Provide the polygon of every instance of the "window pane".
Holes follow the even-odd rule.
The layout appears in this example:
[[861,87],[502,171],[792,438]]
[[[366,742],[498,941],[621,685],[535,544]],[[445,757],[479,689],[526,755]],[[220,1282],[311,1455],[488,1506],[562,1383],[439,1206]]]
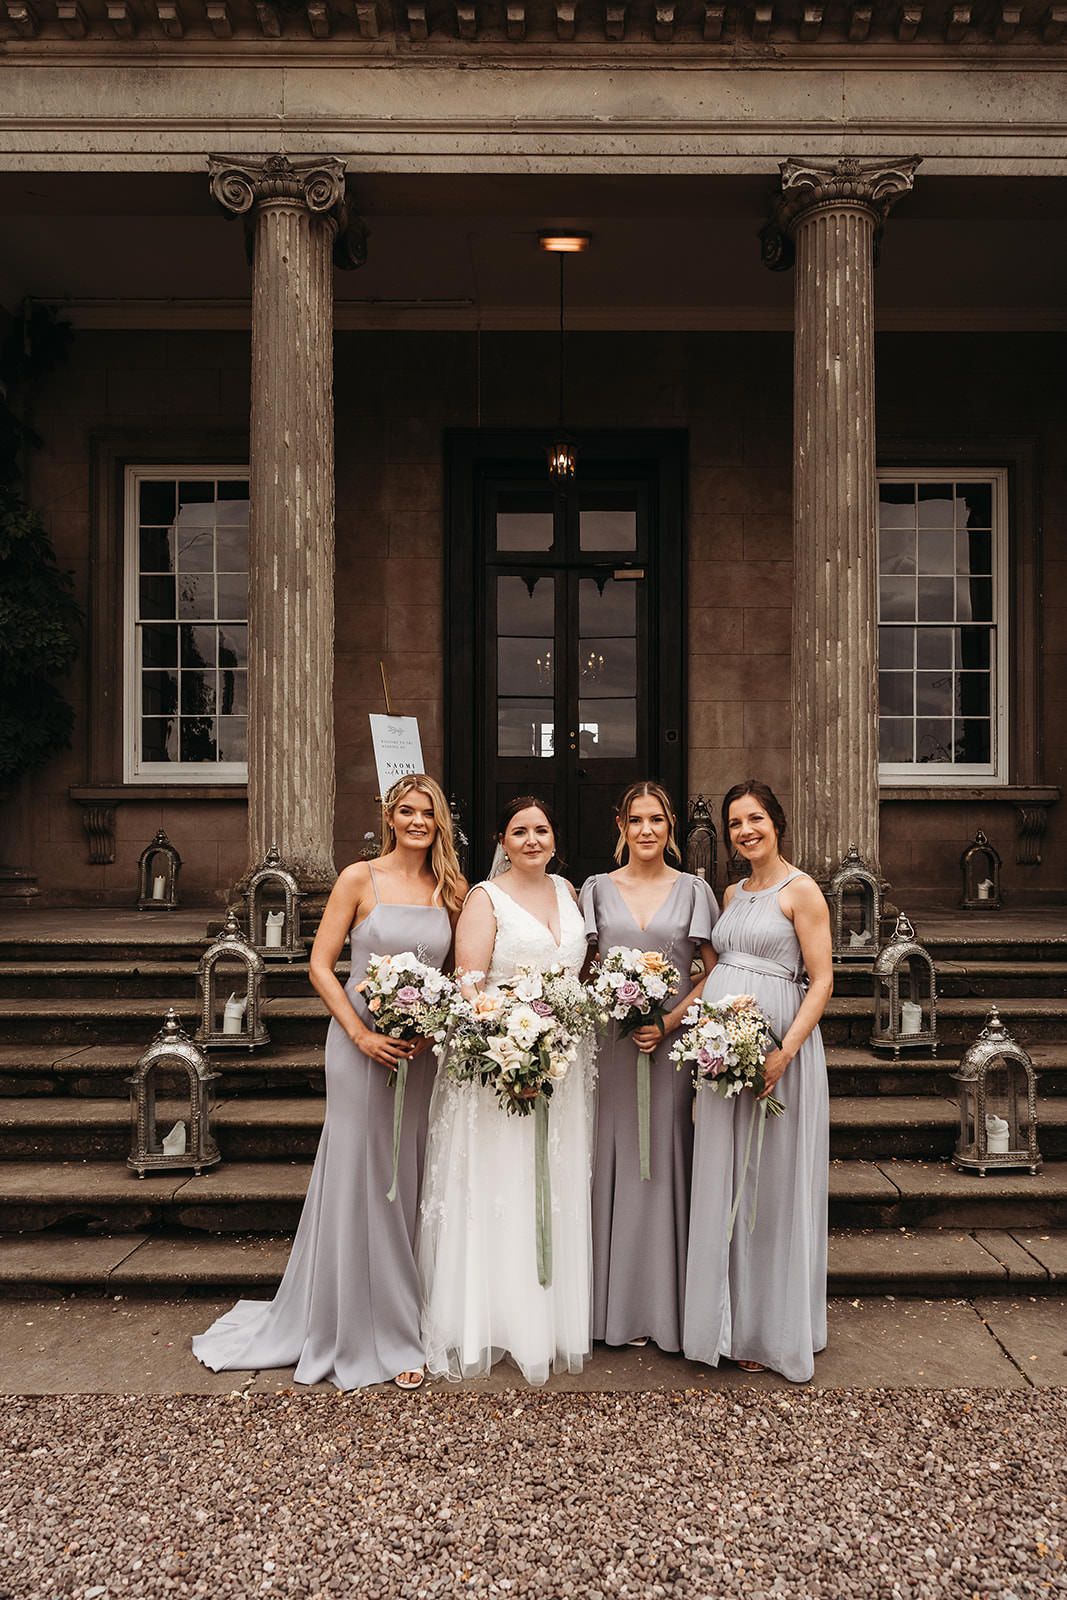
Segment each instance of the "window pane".
[[964,716],[988,717],[991,713],[990,675],[982,672],[961,672],[956,675],[956,710]]
[[954,643],[956,630],[949,628],[921,628],[916,635],[916,649],[917,665],[920,670],[950,670],[954,663]]
[[960,579],[957,584],[957,616],[960,621],[992,621],[992,578],[972,578]]
[[915,502],[915,485],[910,483],[882,483],[879,487],[879,524],[881,529],[914,528],[916,523]]
[[178,596],[178,615],[181,620],[194,619],[207,619],[215,617],[215,584],[212,574],[182,576],[179,581]]
[[194,718],[182,716],[180,736],[180,758],[182,762],[214,762],[217,758],[217,748],[215,726],[215,719],[211,717]]
[[180,572],[211,572],[214,566],[214,530],[187,530],[183,528],[178,535],[178,564]]
[[553,638],[548,637],[544,639],[500,637],[498,641],[497,666],[497,691],[500,696],[527,696],[552,695],[554,686]]
[[878,638],[879,664],[882,668],[889,670],[900,669],[911,669],[914,664],[915,633],[913,629],[904,627],[894,628],[883,627],[879,629]]
[[955,550],[956,536],[952,530],[928,530],[920,529],[918,536],[918,569],[921,574],[952,574],[955,569]]
[[521,577],[499,577],[497,581],[497,635],[541,637],[551,637],[554,633],[554,580],[550,577],[529,580]]
[[139,487],[139,522],[145,524],[167,525],[174,521],[176,511],[176,495],[173,481],[161,481],[141,480]]
[[[965,525],[969,528],[978,528],[987,529],[992,527],[992,485],[988,482],[983,483],[962,483],[957,485],[957,497],[964,502],[964,507],[957,507],[957,526]],[[960,516],[960,511],[965,508],[965,518]]]
[[888,529],[882,531],[879,541],[880,557],[880,569],[883,574],[894,575],[905,575],[915,573],[916,567],[915,533],[911,530]]
[[604,700],[583,698],[579,702],[579,756],[588,759],[626,758],[636,755],[637,737],[637,704],[634,698]]
[[911,672],[879,672],[879,710],[881,716],[911,716],[914,712],[914,680]]
[[882,717],[879,723],[880,747],[880,759],[887,763],[910,763],[914,760],[913,749],[913,721],[909,718],[896,718]]
[[238,523],[247,524],[248,512],[248,480],[234,480],[232,481],[219,481],[217,487],[216,522],[225,524]]
[[147,762],[159,762],[176,761],[178,757],[178,718],[144,717],[141,723],[141,747],[142,759]]
[[918,583],[918,614],[919,620],[939,621],[952,619],[955,584],[952,578],[921,578]]
[[554,535],[554,520],[552,511],[511,512],[497,511],[496,520],[496,546],[499,551],[548,551],[552,547]]
[[584,551],[634,551],[637,546],[637,510],[627,508],[610,510],[582,510],[579,515],[579,536],[580,548]]
[[636,641],[629,639],[579,638],[579,655],[580,691],[585,696],[610,698],[635,694],[637,685]]
[[177,710],[178,690],[178,673],[154,670],[142,673],[142,711],[146,717],[170,714]]
[[498,738],[498,755],[502,757],[531,758],[551,757],[554,752],[554,708],[552,699],[500,700],[497,707]]
[[205,504],[213,504],[215,497],[214,481],[207,479],[197,479],[195,480],[181,480],[178,485],[178,502],[180,510],[193,506]]
[[956,745],[956,760],[962,762],[976,764],[989,764],[992,759],[991,724],[989,720],[969,718],[956,723],[957,740]]
[[958,630],[959,642],[959,654],[958,665],[965,669],[989,671],[991,664],[991,634],[989,628],[969,627]]
[[180,628],[181,640],[181,666],[195,668],[216,665],[216,629],[212,626],[199,626],[184,624]]
[[920,528],[953,528],[955,520],[954,491],[952,484],[919,483],[918,488],[918,524]]
[[582,634],[601,637],[612,636],[632,637],[636,634],[637,612],[637,584],[630,580],[616,581],[610,578],[601,582],[591,579],[582,579],[579,583],[579,627]]
[[139,584],[139,594],[140,616],[144,619],[173,619],[175,615],[175,581],[173,577],[157,576],[141,576]]
[[991,532],[964,532],[957,535],[957,570],[962,574],[992,574],[992,536]]
[[216,688],[215,672],[183,671],[181,675],[181,710],[183,714],[194,713],[214,713]]
[[916,675],[916,710],[919,715],[938,716],[951,716],[953,709],[953,678],[951,672],[939,673],[921,672]]
[[882,578],[880,582],[880,618],[885,621],[911,621],[915,619],[916,593],[916,585],[914,579]]
[[141,628],[141,640],[142,664],[146,667],[170,667],[178,665],[178,630],[176,625],[169,626],[145,626]]
[[247,625],[231,624],[218,628],[218,660],[220,666],[247,667]]
[[237,713],[246,714],[248,709],[247,672],[223,668],[219,672],[220,688],[220,710],[225,714]]
[[144,573],[169,573],[174,571],[174,535],[172,530],[161,528],[141,528],[139,536],[139,560],[140,570]]
[[216,531],[216,567],[219,572],[247,573],[248,557],[247,521],[242,527],[221,527]]
[[221,619],[242,619],[247,616],[248,596],[248,581],[244,574],[219,575],[217,582],[218,609],[217,614]]
[[244,762],[247,758],[246,721],[245,716],[221,716],[218,720],[219,760],[223,762]]
[[920,718],[916,718],[916,759],[921,763],[950,763],[952,759],[952,718]]

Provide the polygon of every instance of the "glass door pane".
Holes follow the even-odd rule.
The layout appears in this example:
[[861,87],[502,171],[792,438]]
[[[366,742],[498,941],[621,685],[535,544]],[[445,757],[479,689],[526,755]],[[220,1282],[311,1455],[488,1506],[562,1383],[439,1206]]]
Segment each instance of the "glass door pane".
[[555,577],[508,575],[496,578],[496,704],[497,756],[512,759],[549,759],[555,754],[555,702],[556,680],[555,617]]

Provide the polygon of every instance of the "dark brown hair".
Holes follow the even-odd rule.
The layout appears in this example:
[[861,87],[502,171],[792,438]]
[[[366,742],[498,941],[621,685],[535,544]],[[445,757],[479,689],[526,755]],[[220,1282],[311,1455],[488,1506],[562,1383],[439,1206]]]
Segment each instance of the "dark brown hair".
[[626,832],[630,818],[631,806],[636,799],[647,797],[653,798],[662,806],[669,823],[668,836],[665,847],[665,854],[672,854],[681,865],[682,859],[676,836],[676,815],[668,793],[663,786],[652,780],[643,780],[631,784],[620,799],[615,812],[620,831],[614,854],[615,860],[621,864],[627,849]]
[[548,866],[556,865],[561,871],[565,866],[559,843],[559,831],[554,810],[548,802],[538,796],[530,795],[519,795],[506,802],[501,809],[498,818],[497,838],[501,845],[509,824],[517,814],[526,809],[535,808],[541,811],[550,825],[553,835],[554,855]]
[[770,819],[775,829],[779,850],[787,829],[787,819],[779,801],[769,786],[759,780],[748,779],[731,787],[723,798],[721,814],[724,840],[729,848],[729,812],[733,803],[749,794],[754,798]]

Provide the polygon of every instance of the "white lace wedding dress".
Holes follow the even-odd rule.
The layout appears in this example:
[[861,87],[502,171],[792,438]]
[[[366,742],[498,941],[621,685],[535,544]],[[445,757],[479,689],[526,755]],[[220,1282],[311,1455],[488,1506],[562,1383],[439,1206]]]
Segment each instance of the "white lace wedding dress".
[[[536,1253],[534,1161],[534,1117],[505,1114],[492,1090],[450,1079],[441,1067],[432,1096],[417,1255],[423,1293],[423,1336],[429,1373],[457,1379],[488,1373],[495,1360],[510,1357],[531,1384],[545,1383],[550,1371],[579,1372],[591,1348],[591,1223],[590,1200],[595,1077],[592,1041],[584,1041],[565,1079],[556,1085],[549,1107],[548,1155],[551,1184],[552,1280],[547,1289],[539,1286]],[[554,878],[560,919],[560,941],[494,882],[482,883],[494,906],[497,930],[486,986],[491,987],[525,964],[542,970],[561,962],[578,972],[588,949],[583,919],[562,879]]]

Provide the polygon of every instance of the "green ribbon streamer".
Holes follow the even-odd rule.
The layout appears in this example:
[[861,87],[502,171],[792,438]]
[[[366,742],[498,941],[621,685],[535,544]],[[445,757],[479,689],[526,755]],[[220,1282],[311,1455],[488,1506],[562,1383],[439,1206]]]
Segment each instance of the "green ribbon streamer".
[[639,1144],[640,1176],[642,1180],[650,1180],[650,1064],[652,1052],[639,1051],[637,1059],[637,1101]]
[[535,1215],[537,1270],[539,1286],[546,1288],[552,1284],[552,1253],[551,1185],[548,1164],[548,1125],[549,1103],[544,1093],[537,1095],[534,1106],[535,1125],[534,1129],[535,1149]]
[[759,1175],[767,1116],[767,1106],[762,1100],[754,1099],[747,1137],[743,1170],[730,1215],[727,1237],[728,1242],[732,1240],[735,1222],[740,1205],[750,1163],[753,1135],[757,1120],[759,1120],[753,1200],[748,1229],[750,1234],[754,1231],[757,1211]]
[[393,1178],[391,1187],[387,1194],[387,1198],[391,1203],[395,1200],[398,1188],[398,1165],[404,1102],[408,1064],[407,1057],[401,1057],[397,1060],[394,1093],[393,1124]]

